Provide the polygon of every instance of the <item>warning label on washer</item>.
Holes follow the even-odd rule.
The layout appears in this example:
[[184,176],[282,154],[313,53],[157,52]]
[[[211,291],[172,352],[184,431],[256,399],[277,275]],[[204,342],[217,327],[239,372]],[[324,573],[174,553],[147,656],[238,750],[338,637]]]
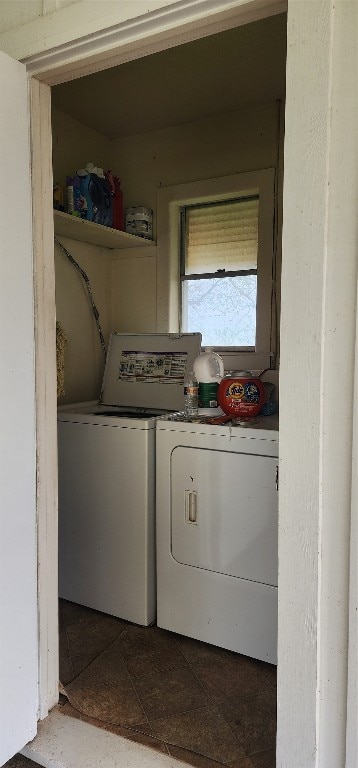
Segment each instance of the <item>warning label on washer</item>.
[[119,369],[118,380],[130,382],[158,383],[167,384],[183,384],[184,380],[187,360],[187,352],[159,352],[125,351],[122,352]]

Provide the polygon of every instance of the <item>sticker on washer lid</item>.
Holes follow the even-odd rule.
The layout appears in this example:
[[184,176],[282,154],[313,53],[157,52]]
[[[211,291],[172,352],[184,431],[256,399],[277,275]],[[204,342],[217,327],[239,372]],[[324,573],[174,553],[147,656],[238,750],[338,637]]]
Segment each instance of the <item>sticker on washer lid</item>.
[[183,384],[184,380],[187,362],[187,352],[157,352],[129,351],[125,350],[122,352],[118,374],[118,380],[129,382],[171,384]]

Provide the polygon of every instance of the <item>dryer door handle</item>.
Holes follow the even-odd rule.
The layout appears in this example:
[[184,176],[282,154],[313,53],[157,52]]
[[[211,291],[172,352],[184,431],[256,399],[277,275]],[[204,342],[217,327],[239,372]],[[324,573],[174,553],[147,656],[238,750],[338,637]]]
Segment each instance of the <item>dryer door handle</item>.
[[189,490],[185,490],[185,522],[192,524],[197,524],[197,491]]

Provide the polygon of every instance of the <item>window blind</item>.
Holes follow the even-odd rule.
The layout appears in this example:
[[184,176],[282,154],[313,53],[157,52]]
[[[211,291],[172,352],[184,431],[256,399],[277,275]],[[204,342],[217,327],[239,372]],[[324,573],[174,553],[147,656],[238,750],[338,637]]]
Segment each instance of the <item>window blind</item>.
[[186,208],[185,249],[185,275],[209,273],[222,269],[229,271],[252,269],[257,269],[258,230],[259,196],[253,198]]

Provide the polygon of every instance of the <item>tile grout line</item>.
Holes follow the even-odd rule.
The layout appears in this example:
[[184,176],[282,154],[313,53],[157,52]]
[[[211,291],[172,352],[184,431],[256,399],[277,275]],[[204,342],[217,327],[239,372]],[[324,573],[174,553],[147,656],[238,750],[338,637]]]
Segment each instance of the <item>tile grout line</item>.
[[[203,706],[194,706],[193,708],[174,713],[174,715],[184,715],[205,709],[207,706],[211,706],[228,728],[235,741],[244,752],[247,759],[253,764],[251,758],[253,753],[249,756],[241,745],[229,722],[225,718],[220,709],[220,703],[215,702],[196,672],[196,665],[185,654],[176,638],[173,635],[172,639],[182,661],[178,664],[165,668],[156,668],[155,672],[160,674],[168,671],[188,668],[198,684],[200,689],[204,695],[207,703]],[[153,733],[147,733],[138,727],[102,721],[104,725],[118,725],[129,733],[140,734],[162,745],[171,757],[170,746],[205,757],[220,765],[230,768],[230,762],[218,762],[206,756],[201,752],[194,751],[185,746],[168,742]],[[151,673],[150,669],[143,674],[135,676],[130,672],[120,647],[119,648],[119,657],[124,666],[134,694],[143,713],[144,720],[153,731],[151,720],[147,714],[139,694],[136,688],[135,680]],[[75,676],[71,682],[75,680],[99,658],[109,650],[127,632],[128,625],[121,628],[116,637],[79,673]],[[74,672],[71,649],[67,631],[69,625],[65,621],[65,636],[73,674]],[[265,674],[264,670],[259,670],[271,689],[275,687],[270,676]],[[173,717],[173,713],[159,718],[152,718],[153,723],[157,720],[165,720]],[[263,754],[269,750],[261,750],[258,754]],[[249,694],[243,699],[251,698]],[[157,652],[154,647],[153,653]]]
[[[70,681],[73,682],[103,654],[111,648],[126,631],[127,627],[125,625],[118,634],[116,638],[104,649],[76,676]],[[123,663],[133,690],[144,716],[145,720],[152,731],[152,727],[148,717],[140,700],[137,692],[133,683],[132,677],[129,671],[124,658],[120,652],[119,656]],[[119,727],[125,728],[126,730],[146,736],[148,736],[161,743],[165,746],[166,752],[170,755],[167,744],[161,739],[152,734],[148,734],[138,728],[132,728],[127,725],[120,725]],[[65,621],[65,625],[66,639],[70,656],[72,672],[74,672],[69,642],[67,632],[67,625]],[[107,725],[117,725],[107,721]],[[68,700],[72,707],[73,706],[69,699]],[[106,721],[101,721],[105,724],[106,724]],[[77,711],[82,714],[78,709]]]
[[[124,666],[134,693],[137,699],[144,716],[146,722],[152,731],[152,726],[143,706],[135,687],[132,677],[122,653],[120,651],[119,656]],[[119,724],[120,727],[133,732],[152,738],[165,746],[167,753],[168,751],[168,747],[165,741],[152,733],[149,734],[139,728],[123,724]],[[118,635],[115,640],[99,653],[95,659],[86,666],[82,672],[74,678],[73,682],[103,654],[108,651],[111,646],[115,644],[120,637],[125,633],[127,627],[123,627],[122,631]],[[100,721],[105,724],[114,726],[118,725],[109,721]],[[82,713],[74,707],[75,710],[79,712],[79,714],[85,714]],[[68,699],[69,703],[73,706],[70,700]]]
[[[244,757],[248,758],[252,763],[250,755],[246,754],[246,750],[242,747],[230,723],[229,723],[221,712],[220,707],[220,702],[219,705],[215,703],[198,676],[197,675],[195,669],[189,659],[185,656],[184,652],[182,652],[187,661],[188,664],[194,675],[203,689],[203,690],[208,697],[211,702],[213,707],[215,708],[218,713],[219,717],[223,720],[229,729],[233,737],[237,742],[245,754]],[[229,763],[223,763],[223,765],[229,766]],[[248,697],[242,697],[245,698],[250,698]]]
[[[162,669],[156,670],[159,672],[171,671],[171,669],[184,669],[188,667],[194,674],[195,678],[199,684],[206,698],[210,698],[200,681],[195,674],[189,662],[185,656],[175,638],[173,638],[176,645],[186,665],[174,667],[168,670]],[[200,705],[194,707],[190,709],[183,710],[174,714],[167,715],[160,718],[151,718],[154,720],[163,720],[167,719],[176,715],[180,715],[187,714],[203,709],[205,709],[207,705],[202,706]],[[151,723],[148,715],[149,724],[151,725]],[[143,678],[146,674],[150,674],[150,672],[143,675],[142,674]]]
[[152,727],[146,712],[145,711],[141,701],[137,692],[135,686],[133,682],[132,676],[130,673],[125,660],[122,653],[120,652],[119,651],[119,655],[124,665],[126,670],[129,677],[130,682],[135,695],[143,712],[146,721],[151,729],[152,731]]
[[[150,727],[152,730],[152,725],[150,720],[144,709],[144,707],[136,690],[134,681],[122,653],[118,653],[125,667],[130,679],[134,691]],[[151,737],[164,745],[170,757],[170,746],[185,749],[190,752],[188,748],[178,745],[174,743],[172,744],[159,737],[154,734],[150,734]],[[177,646],[182,657],[185,662],[185,666],[176,667],[173,669],[186,668],[186,666],[191,670],[191,666],[186,658],[175,638],[174,641]],[[203,707],[196,707],[190,710],[186,710],[175,714],[186,714],[206,708],[205,706]],[[164,720],[173,716],[172,714],[165,717],[159,718],[153,718],[153,720],[158,719]],[[137,728],[132,728],[134,732],[145,734]],[[198,681],[200,686],[205,694],[207,695],[200,681]],[[198,752],[194,752],[194,754],[198,754],[207,757]],[[222,762],[217,764],[224,766],[224,763]],[[128,726],[121,726],[124,727],[130,729]],[[194,678],[198,679],[196,674]],[[156,670],[159,671],[166,671],[164,670]]]
[[[95,656],[95,658],[90,661],[76,676],[75,674],[73,678],[69,683],[65,684],[68,685],[73,682],[85,671],[103,654],[108,651],[111,647],[121,636],[125,632],[126,627],[124,627],[115,638],[113,641],[112,641]],[[71,663],[73,673],[74,672],[73,661],[72,663],[71,645],[68,639],[67,630],[67,625],[66,628],[66,637],[68,641],[68,645]]]
[[[66,643],[68,651],[69,658],[71,669],[72,675],[71,680],[74,679],[74,669],[71,651],[70,644],[67,631],[67,626],[65,623],[64,630],[66,639]],[[62,684],[64,689],[65,689],[65,684]],[[61,679],[59,682],[61,683]]]

